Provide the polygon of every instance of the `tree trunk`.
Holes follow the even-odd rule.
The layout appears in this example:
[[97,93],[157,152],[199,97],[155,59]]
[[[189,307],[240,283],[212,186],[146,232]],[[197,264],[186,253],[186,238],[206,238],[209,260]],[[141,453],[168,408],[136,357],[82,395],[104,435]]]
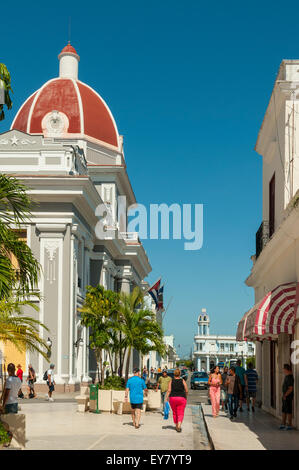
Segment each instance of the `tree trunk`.
[[120,366],[120,374],[119,374],[121,378],[123,376],[123,372],[124,360],[127,349],[128,348],[124,348],[124,350],[120,352],[121,357]]
[[100,360],[99,358],[100,366],[101,376],[101,380],[100,380],[102,387],[104,384],[104,373],[103,358],[103,354],[101,349],[100,352],[100,356],[99,354]]
[[[122,377],[122,367],[123,369],[122,360],[122,349],[120,346],[119,352],[119,376]],[[121,346],[122,335],[120,331],[119,342],[119,343]]]
[[114,375],[117,375],[118,373],[118,355],[116,351],[114,354]]
[[109,359],[111,371],[111,375],[114,375],[113,366],[113,360],[111,350],[108,350]]
[[131,347],[129,347],[127,358],[126,368],[125,377],[125,382],[127,383],[129,372],[130,359],[131,353]]

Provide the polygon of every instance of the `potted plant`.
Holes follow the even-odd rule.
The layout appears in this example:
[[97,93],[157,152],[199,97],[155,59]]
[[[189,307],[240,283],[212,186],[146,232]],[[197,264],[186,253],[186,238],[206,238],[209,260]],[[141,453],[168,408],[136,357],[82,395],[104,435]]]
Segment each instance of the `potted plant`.
[[0,448],[5,447],[10,443],[12,437],[10,432],[6,429],[5,425],[0,421]]

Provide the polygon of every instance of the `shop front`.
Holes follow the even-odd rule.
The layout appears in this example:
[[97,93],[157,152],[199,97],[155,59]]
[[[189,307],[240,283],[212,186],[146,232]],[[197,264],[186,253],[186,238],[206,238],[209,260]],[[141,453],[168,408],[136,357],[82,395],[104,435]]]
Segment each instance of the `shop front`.
[[[293,351],[292,344],[296,336],[296,313],[298,309],[298,301],[299,283],[294,282],[280,285],[270,291],[242,317],[238,325],[237,336],[237,341],[246,341],[250,340],[256,342],[256,368],[259,376],[257,400],[263,409],[277,417],[281,417],[282,385],[284,379],[283,366],[286,362],[292,366],[294,376],[297,374],[296,365],[292,364],[291,358]],[[297,388],[295,383],[294,410],[295,425],[297,419],[296,412],[298,397]]]

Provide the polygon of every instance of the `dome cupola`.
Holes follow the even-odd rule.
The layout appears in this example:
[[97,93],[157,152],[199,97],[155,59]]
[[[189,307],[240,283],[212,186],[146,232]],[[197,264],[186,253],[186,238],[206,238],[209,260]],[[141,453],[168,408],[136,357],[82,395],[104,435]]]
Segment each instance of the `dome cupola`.
[[50,80],[28,98],[19,109],[12,124],[10,129],[16,129],[31,134],[42,134],[46,137],[77,138],[85,138],[93,142],[110,146],[120,149],[120,140],[116,124],[110,109],[98,93],[86,84],[78,80],[78,66],[80,58],[73,46],[69,43],[59,54],[59,77]]

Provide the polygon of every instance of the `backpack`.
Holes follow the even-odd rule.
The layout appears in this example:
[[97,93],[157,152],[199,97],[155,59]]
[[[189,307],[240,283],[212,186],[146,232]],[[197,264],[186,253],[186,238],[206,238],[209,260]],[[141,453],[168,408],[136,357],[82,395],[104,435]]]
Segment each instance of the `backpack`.
[[43,378],[44,381],[48,381],[48,371],[47,369],[44,373]]

